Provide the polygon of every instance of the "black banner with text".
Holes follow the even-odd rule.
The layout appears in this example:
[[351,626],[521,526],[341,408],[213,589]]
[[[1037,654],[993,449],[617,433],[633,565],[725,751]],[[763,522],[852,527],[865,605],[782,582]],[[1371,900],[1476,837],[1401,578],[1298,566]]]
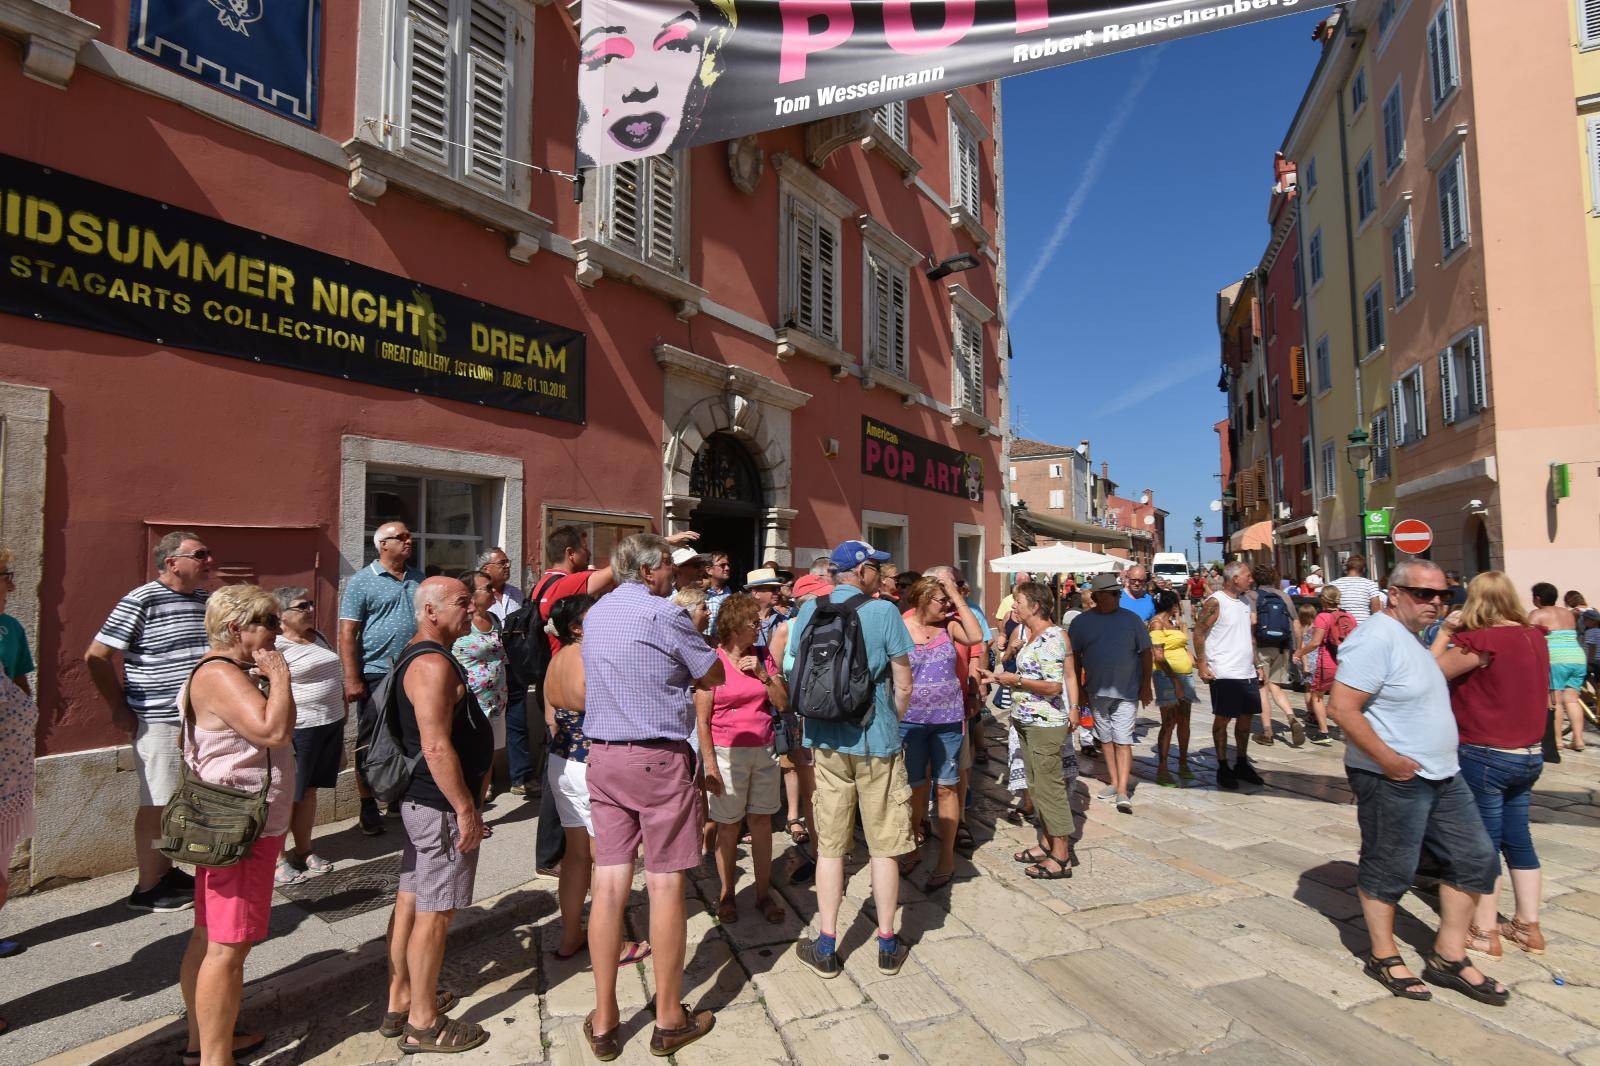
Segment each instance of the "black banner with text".
[[1296,12],[1332,6],[1337,0],[584,0],[580,41],[578,161],[583,166],[625,162],[673,150],[872,108],[889,103]]
[[583,424],[585,418],[585,334],[103,185],[0,154],[0,312],[355,381]]
[[862,472],[942,494],[960,497],[976,502],[983,498],[983,461],[980,456],[968,454],[878,421],[863,415]]

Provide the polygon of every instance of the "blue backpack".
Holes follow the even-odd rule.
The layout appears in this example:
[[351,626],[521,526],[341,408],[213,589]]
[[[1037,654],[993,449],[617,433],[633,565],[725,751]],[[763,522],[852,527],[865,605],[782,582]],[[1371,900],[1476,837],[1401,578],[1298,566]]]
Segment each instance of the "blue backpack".
[[1278,648],[1288,648],[1292,644],[1293,620],[1289,606],[1284,596],[1274,590],[1263,589],[1258,592],[1256,602],[1256,621],[1252,629],[1257,645]]

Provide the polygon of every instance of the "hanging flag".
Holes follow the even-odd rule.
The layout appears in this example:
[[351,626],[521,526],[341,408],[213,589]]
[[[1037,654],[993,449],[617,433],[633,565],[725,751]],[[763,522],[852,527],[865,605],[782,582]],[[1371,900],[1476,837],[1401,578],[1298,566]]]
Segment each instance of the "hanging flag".
[[580,34],[578,161],[583,166],[623,162],[686,147],[872,108],[902,100],[1296,12],[1332,6],[1336,0],[814,0],[583,0]]

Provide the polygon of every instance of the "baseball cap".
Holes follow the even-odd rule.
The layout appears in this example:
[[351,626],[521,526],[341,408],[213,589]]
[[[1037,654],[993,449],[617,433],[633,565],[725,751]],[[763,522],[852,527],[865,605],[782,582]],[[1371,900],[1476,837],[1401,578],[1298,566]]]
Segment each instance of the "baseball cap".
[[1120,591],[1122,587],[1119,576],[1114,573],[1101,573],[1093,576],[1090,583],[1090,591],[1094,593],[1113,591]]
[[831,593],[835,586],[831,580],[824,576],[807,574],[801,577],[795,582],[793,593],[795,599],[800,600],[810,596],[825,596]]
[[696,565],[705,565],[708,557],[687,547],[680,547],[672,552],[672,561],[675,566]]
[[830,562],[841,570],[852,570],[866,562],[889,562],[892,557],[889,553],[877,550],[867,543],[859,540],[848,540],[835,547],[829,555]]

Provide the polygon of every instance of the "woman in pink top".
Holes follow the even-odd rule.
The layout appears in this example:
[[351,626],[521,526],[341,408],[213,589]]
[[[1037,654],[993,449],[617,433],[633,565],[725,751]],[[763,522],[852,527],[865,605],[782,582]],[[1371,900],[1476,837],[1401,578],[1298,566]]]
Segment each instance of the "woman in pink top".
[[716,861],[721,885],[717,914],[720,922],[731,923],[739,916],[734,900],[737,875],[736,856],[741,820],[748,823],[754,867],[757,904],[770,924],[782,923],[785,911],[770,890],[772,850],[772,815],[780,809],[782,777],[773,748],[775,714],[787,706],[787,692],[781,675],[770,670],[771,664],[751,651],[757,636],[760,610],[754,598],[744,593],[729,596],[718,611],[715,628],[726,681],[712,691],[695,691],[695,701],[704,771],[709,816],[717,825]]
[[268,815],[263,832],[248,855],[231,867],[196,869],[195,926],[180,969],[189,1033],[185,1066],[231,1066],[236,1054],[256,1049],[266,1041],[263,1035],[235,1033],[245,960],[253,944],[267,936],[275,865],[289,827],[296,773],[292,745],[295,711],[288,665],[274,647],[281,623],[275,598],[255,585],[228,585],[209,596],[204,620],[211,650],[192,673],[178,699],[183,718],[183,756],[191,772],[205,782],[242,790],[259,790],[267,778]]

